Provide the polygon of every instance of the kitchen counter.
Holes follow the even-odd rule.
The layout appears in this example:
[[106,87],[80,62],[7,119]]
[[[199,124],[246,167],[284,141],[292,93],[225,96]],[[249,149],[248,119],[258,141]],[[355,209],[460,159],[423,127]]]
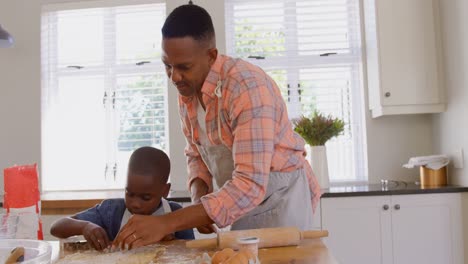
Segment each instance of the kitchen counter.
[[462,186],[451,185],[436,187],[423,187],[418,184],[400,181],[388,181],[388,184],[371,184],[355,186],[349,186],[331,187],[327,189],[322,189],[322,198],[333,197],[367,196],[394,195],[440,193],[468,192],[468,187]]
[[[262,264],[292,263],[329,264],[336,264],[337,262],[320,239],[304,239],[299,246],[282,247],[259,249],[259,258]],[[163,255],[160,256],[157,263],[191,263],[192,260],[198,256],[200,256],[205,252],[212,252],[215,250],[199,249],[189,249],[185,247],[185,241],[179,240],[160,243],[167,247]],[[52,243],[54,260],[57,258],[59,250],[59,243]]]

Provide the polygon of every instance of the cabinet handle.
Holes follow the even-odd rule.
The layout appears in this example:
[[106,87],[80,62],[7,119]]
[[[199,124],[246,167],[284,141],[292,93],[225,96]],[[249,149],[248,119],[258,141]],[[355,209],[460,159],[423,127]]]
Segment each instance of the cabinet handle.
[[389,209],[389,205],[385,204],[384,206],[383,204],[383,210],[388,210]]
[[399,210],[400,209],[400,205],[398,204],[397,203],[394,207],[395,210]]
[[390,97],[391,95],[391,93],[390,92],[386,92],[385,95],[385,97]]

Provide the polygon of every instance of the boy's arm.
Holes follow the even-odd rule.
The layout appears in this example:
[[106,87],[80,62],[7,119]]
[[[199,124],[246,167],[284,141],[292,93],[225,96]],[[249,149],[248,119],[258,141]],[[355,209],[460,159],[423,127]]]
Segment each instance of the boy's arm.
[[89,221],[75,219],[73,215],[72,217],[66,217],[58,220],[54,222],[50,230],[51,234],[59,238],[65,238],[76,235],[83,235],[88,242],[97,250],[102,250],[107,248],[110,244],[108,236],[103,228]]
[[60,238],[66,238],[72,236],[79,235],[83,235],[83,230],[86,225],[91,222],[76,219],[72,217],[66,217],[58,220],[53,223],[51,227],[50,233],[54,236]]

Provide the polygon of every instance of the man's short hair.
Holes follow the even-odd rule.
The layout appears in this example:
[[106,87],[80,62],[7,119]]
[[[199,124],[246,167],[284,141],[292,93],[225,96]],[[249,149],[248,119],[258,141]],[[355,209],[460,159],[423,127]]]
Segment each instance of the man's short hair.
[[170,161],[167,155],[162,150],[152,147],[147,146],[139,148],[133,152],[130,158],[128,166],[128,173],[155,177],[159,181],[163,183],[167,183],[170,172]]
[[205,9],[199,6],[191,4],[183,5],[176,8],[168,15],[162,28],[162,34],[163,38],[176,38],[191,37],[195,40],[200,41],[207,41],[211,40],[215,37],[215,33],[211,17]]

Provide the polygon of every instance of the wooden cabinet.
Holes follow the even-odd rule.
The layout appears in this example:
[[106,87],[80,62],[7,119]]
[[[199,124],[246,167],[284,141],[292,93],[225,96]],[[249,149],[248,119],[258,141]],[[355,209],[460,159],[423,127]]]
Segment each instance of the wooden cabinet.
[[364,0],[364,15],[369,103],[373,118],[384,115],[426,113],[435,113],[445,111],[441,72],[439,16],[438,0]]
[[324,239],[325,243],[340,263],[399,264],[422,263],[429,264],[433,263],[458,264],[463,263],[463,246],[461,216],[461,196],[458,192],[448,194],[430,194],[379,196],[346,197],[338,198],[322,198],[321,204],[322,216],[322,227],[329,231],[329,237]]

